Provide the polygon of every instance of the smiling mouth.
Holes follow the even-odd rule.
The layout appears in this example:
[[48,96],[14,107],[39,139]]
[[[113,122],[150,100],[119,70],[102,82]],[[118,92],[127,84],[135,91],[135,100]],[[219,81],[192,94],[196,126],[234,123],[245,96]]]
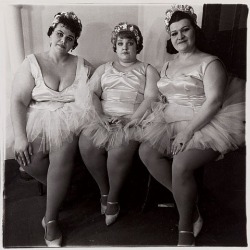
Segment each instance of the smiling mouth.
[[179,42],[177,43],[179,44],[187,42],[185,41],[181,41]]

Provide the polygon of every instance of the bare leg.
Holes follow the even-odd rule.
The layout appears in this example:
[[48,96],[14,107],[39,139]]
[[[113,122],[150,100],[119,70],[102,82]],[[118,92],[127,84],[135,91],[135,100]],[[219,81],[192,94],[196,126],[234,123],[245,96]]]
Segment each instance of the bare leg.
[[[121,146],[122,147],[112,149],[108,151],[108,158],[107,162],[109,179],[110,187],[110,189],[108,197],[108,202],[118,202],[119,200],[119,195],[127,176],[132,165],[133,158],[136,151],[138,149],[139,143],[134,141],[130,141],[129,145]],[[106,212],[106,214],[113,214],[117,212],[117,206],[108,206]]]
[[49,166],[49,157],[48,153],[39,152],[40,142],[42,142],[38,139],[32,143],[32,148],[33,154],[31,157],[31,162],[29,165],[25,166],[22,165],[22,167],[25,171],[26,172],[34,178],[45,185],[47,185],[47,174]]
[[[47,223],[49,221],[58,219],[59,208],[62,202],[66,195],[71,178],[72,170],[73,170],[75,153],[76,153],[78,139],[75,137],[72,143],[65,143],[59,150],[50,153],[49,160],[50,158],[50,164],[47,177],[47,201],[45,218]],[[48,225],[47,237],[46,235],[47,240],[51,240],[55,239],[60,236],[60,232],[57,224]]]
[[107,153],[105,149],[98,148],[93,145],[92,141],[83,135],[81,135],[79,139],[79,146],[81,155],[84,162],[88,170],[91,174],[97,183],[100,190],[101,195],[107,195],[109,192],[109,185],[107,169]]
[[[193,212],[197,197],[197,187],[196,182],[194,176],[194,170],[217,158],[219,154],[211,149],[203,150],[193,149],[191,150],[185,151],[178,154],[174,157],[172,168],[172,187],[173,193],[177,206],[179,214],[179,231],[189,231],[193,232]],[[180,233],[179,238],[179,244],[191,244],[194,239],[191,234],[182,235],[182,237]]]
[[139,154],[142,161],[147,168],[151,175],[160,183],[164,186],[171,191],[172,189],[172,169],[171,164],[167,159],[166,157],[165,157],[155,149],[151,147],[152,146],[148,143],[142,143],[140,146],[139,150]]

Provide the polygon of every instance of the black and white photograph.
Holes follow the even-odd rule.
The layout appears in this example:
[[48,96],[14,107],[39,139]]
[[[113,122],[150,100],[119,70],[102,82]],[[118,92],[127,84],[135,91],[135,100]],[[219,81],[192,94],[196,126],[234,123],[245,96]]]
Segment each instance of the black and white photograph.
[[2,222],[1,243],[3,248],[41,248],[46,247],[87,248],[148,248],[217,247],[248,248],[249,233],[248,216],[248,181],[246,136],[247,120],[246,104],[247,96],[247,52],[249,4],[242,2],[183,2],[161,1],[157,2],[129,1],[108,2],[91,0],[75,2],[27,2],[17,1],[0,3],[1,57],[0,62],[1,88],[1,216]]

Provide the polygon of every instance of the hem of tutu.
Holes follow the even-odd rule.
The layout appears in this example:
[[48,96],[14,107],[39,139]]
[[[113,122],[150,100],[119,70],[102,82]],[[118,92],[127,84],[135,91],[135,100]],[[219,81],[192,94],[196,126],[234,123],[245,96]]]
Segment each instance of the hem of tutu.
[[71,134],[61,140],[55,141],[55,139],[42,137],[40,136],[32,137],[32,138],[28,136],[28,142],[31,143],[36,143],[36,141],[41,141],[39,142],[38,143],[38,152],[42,152],[45,154],[51,153],[60,150],[65,143],[72,143],[74,138],[77,135],[73,133],[71,133]]
[[[211,149],[218,153],[219,154],[218,157],[213,160],[214,161],[222,160],[226,154],[232,151],[238,150],[236,149],[230,150],[226,152],[221,152],[217,150],[215,150],[210,147],[203,148],[195,147],[191,147],[186,149],[185,149],[181,152],[185,152],[193,149],[204,151],[203,150]],[[173,159],[174,155],[170,153],[165,150],[161,149],[160,149],[156,146],[151,144],[150,141],[145,141],[143,142],[148,142],[151,146],[152,148],[156,150],[164,156],[170,159]]]
[[115,128],[111,126],[106,126],[102,123],[98,123],[98,124],[86,126],[82,128],[81,133],[92,141],[94,145],[98,148],[105,148],[107,151],[114,148],[118,148],[124,145],[128,145],[130,141],[139,141],[140,128],[137,126],[130,128],[124,129],[124,127],[119,127]]

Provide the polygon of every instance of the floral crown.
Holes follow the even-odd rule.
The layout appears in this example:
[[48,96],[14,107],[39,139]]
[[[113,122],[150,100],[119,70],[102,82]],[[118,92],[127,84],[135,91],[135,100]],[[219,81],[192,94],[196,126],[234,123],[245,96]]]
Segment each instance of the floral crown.
[[53,19],[52,26],[55,27],[60,21],[60,19],[62,16],[68,19],[72,19],[78,23],[80,28],[82,29],[82,27],[81,20],[76,16],[74,12],[60,12],[54,16],[54,21]]
[[110,40],[115,41],[115,39],[119,33],[119,32],[124,31],[128,31],[133,33],[136,39],[138,45],[138,43],[139,43],[141,39],[140,32],[138,27],[132,24],[127,24],[127,22],[124,22],[120,23],[116,26],[115,27],[113,31],[112,32],[112,39]]
[[191,6],[187,5],[185,5],[175,4],[171,6],[171,9],[168,9],[165,14],[166,15],[165,20],[165,24],[168,31],[169,29],[169,23],[173,14],[177,11],[181,11],[186,13],[190,15],[196,24],[197,22],[197,16],[194,12],[194,10]]

